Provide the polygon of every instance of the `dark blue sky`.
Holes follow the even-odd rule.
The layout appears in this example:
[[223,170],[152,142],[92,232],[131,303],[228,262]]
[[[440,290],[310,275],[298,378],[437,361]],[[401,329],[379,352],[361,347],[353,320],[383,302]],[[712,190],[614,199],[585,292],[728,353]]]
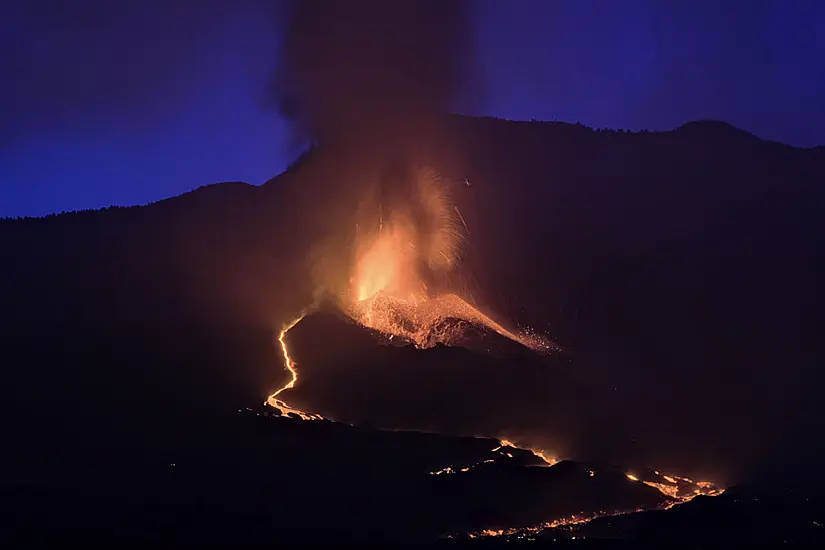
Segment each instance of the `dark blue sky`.
[[[260,183],[284,169],[294,153],[287,150],[287,124],[264,106],[264,91],[279,39],[258,0],[147,0],[132,3],[103,0],[12,0],[0,6],[0,216],[37,215],[61,210],[144,203],[174,195],[216,181],[237,180]],[[764,137],[803,146],[825,144],[825,2],[808,0],[476,0],[474,17],[478,60],[484,85],[477,99],[462,102],[464,110],[508,118],[577,121],[598,127],[667,129],[698,118],[720,118]]]

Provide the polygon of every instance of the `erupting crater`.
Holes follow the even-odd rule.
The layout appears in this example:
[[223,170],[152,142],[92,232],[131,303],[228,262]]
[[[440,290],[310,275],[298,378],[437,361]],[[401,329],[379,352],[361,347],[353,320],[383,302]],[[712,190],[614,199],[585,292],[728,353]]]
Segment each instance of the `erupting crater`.
[[[320,307],[310,307],[281,328],[277,341],[289,376],[285,384],[269,397],[266,404],[278,410],[281,416],[309,421],[326,419],[321,413],[302,410],[286,401],[285,393],[297,387],[300,370],[287,341],[288,332],[311,317],[315,327],[332,326],[340,347],[357,349],[364,338],[382,348],[398,345],[436,352],[433,356],[422,350],[421,362],[439,358],[438,346],[456,347],[487,357],[497,355],[504,347],[505,355],[547,355],[560,350],[549,339],[533,332],[510,330],[450,289],[450,274],[459,266],[467,225],[458,208],[449,201],[446,186],[431,171],[416,171],[411,195],[387,213],[379,203],[376,216],[357,223],[347,291],[336,298],[334,316],[314,315]],[[606,494],[637,495],[627,501],[580,504],[589,511],[569,514],[566,506],[542,505],[543,520],[517,526],[476,529],[469,524],[464,531],[469,537],[532,534],[542,530],[580,525],[598,517],[652,509],[665,509],[700,495],[716,496],[723,491],[712,483],[663,474],[653,470],[627,475],[621,469],[558,461],[539,450],[520,448],[502,439],[487,458],[475,464],[446,465],[429,473],[449,484],[488,484],[539,482],[578,494],[567,503],[572,506],[591,492],[595,477]],[[300,357],[324,358],[324,351],[312,350],[313,344]],[[515,455],[528,455],[528,463],[514,464]],[[376,365],[358,365],[359,377]],[[523,470],[538,468],[548,471],[523,475]],[[417,369],[414,376],[427,378],[427,369]],[[335,348],[333,363],[347,350]],[[572,394],[572,388],[565,387],[565,393]],[[334,393],[326,397],[338,399]]]
[[[426,168],[415,168],[404,183],[390,182],[395,188],[407,190],[401,200],[395,197],[393,209],[386,211],[380,202],[374,209],[375,193],[368,193],[357,224],[347,293],[337,298],[338,306],[351,320],[369,330],[384,344],[410,344],[421,350],[441,345],[471,348],[475,351],[490,353],[507,341],[511,350],[548,353],[557,349],[548,338],[528,330],[518,331],[510,330],[454,292],[434,292],[434,286],[441,286],[459,266],[468,229],[460,210],[450,199],[449,186],[438,174]],[[284,392],[294,388],[299,378],[296,365],[287,348],[285,334],[315,308],[309,308],[283,327],[278,338],[285,364],[290,376],[285,385],[271,396],[266,403],[286,413],[310,420],[318,415],[292,408],[281,398]]]
[[369,231],[370,223],[359,224],[356,236],[354,260],[351,272],[349,293],[345,298],[345,310],[354,320],[391,338],[400,338],[422,349],[437,345],[460,345],[464,330],[474,327],[493,332],[535,351],[551,351],[551,343],[540,335],[509,330],[452,291],[436,291],[460,264],[468,229],[460,210],[451,202],[447,184],[431,170],[420,169],[413,172],[411,185],[412,193],[386,216],[379,205],[378,226]]

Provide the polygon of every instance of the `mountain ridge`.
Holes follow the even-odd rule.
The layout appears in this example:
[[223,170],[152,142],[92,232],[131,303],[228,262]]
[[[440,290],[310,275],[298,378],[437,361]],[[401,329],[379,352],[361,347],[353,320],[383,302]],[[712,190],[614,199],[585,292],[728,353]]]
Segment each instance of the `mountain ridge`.
[[[825,149],[802,149],[761,141],[713,122],[680,131],[640,133],[602,132],[577,125],[450,117],[412,159],[437,169],[448,181],[470,231],[462,281],[481,309],[510,326],[531,326],[545,331],[575,357],[578,370],[615,394],[635,438],[658,441],[674,453],[739,474],[818,453],[806,434],[821,432],[825,422],[818,395],[825,384],[817,367],[825,356],[817,327],[823,322],[825,262],[819,240],[824,228]],[[314,269],[321,260],[349,261],[348,243],[358,166],[338,153],[318,147],[266,185],[219,184],[150,205],[0,222],[0,298],[7,327],[48,327],[26,339],[10,329],[0,342],[18,366],[5,369],[16,398],[42,401],[40,378],[68,381],[58,362],[39,364],[44,350],[92,340],[83,327],[99,324],[131,334],[135,322],[164,342],[173,339],[167,326],[196,327],[203,350],[189,351],[191,364],[213,364],[227,392],[237,383],[239,393],[262,401],[284,376],[272,351],[250,354],[247,350],[272,348],[273,333],[314,300],[318,285]],[[72,375],[93,379],[116,358],[84,362]],[[158,357],[142,377],[164,386],[169,360]],[[98,389],[80,384],[71,398],[95,403],[109,402]],[[228,338],[228,327],[263,327],[253,345],[240,336]],[[184,371],[189,388],[203,384],[194,368]],[[216,389],[211,406],[224,406]],[[180,408],[198,395],[181,396]],[[226,364],[211,356],[239,358]],[[48,337],[53,331],[74,337]],[[709,141],[708,132],[723,136]]]
[[[816,146],[804,147],[787,144],[779,141],[766,139],[724,121],[713,119],[699,119],[687,122],[669,130],[629,130],[618,128],[599,128],[572,122],[536,120],[514,120],[491,116],[450,115],[453,117],[474,120],[479,122],[490,121],[501,123],[520,125],[542,125],[548,128],[580,128],[595,133],[608,133],[629,136],[637,136],[677,134],[695,130],[706,135],[715,131],[724,137],[737,137],[749,139],[754,142],[779,145],[789,149],[804,151],[825,152],[825,144]],[[237,180],[220,181],[202,185],[194,189],[173,196],[143,204],[127,205],[111,205],[99,208],[81,209],[50,213],[40,216],[0,217],[0,223],[8,221],[37,220],[50,217],[100,211],[146,207],[187,196],[196,193],[212,192],[213,188],[236,187],[246,186],[251,187],[259,187],[277,183],[278,179],[297,168],[304,157],[309,157],[311,152],[303,153],[282,172],[258,184]]]

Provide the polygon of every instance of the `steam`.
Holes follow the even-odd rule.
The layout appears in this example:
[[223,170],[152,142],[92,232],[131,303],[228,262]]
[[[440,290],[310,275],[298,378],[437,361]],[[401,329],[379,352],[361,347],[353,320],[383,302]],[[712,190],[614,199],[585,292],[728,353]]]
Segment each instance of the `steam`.
[[295,140],[310,140],[375,153],[377,147],[410,145],[462,91],[470,75],[472,36],[467,0],[287,0],[282,15],[286,23],[279,67],[273,82],[273,94],[281,113],[292,121]]

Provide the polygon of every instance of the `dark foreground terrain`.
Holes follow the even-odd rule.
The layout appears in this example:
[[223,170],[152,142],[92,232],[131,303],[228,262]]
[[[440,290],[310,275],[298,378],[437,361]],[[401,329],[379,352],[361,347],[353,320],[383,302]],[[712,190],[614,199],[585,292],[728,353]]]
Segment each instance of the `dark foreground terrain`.
[[[529,452],[502,446],[495,440],[456,438],[410,432],[389,432],[322,421],[307,421],[276,417],[271,409],[239,411],[209,429],[209,437],[194,446],[148,449],[135,442],[100,446],[100,452],[80,471],[60,479],[23,478],[4,484],[0,501],[2,543],[6,544],[73,543],[255,544],[380,542],[386,544],[423,544],[485,546],[531,541],[547,544],[584,539],[609,543],[704,547],[748,543],[821,543],[824,539],[825,504],[812,487],[802,491],[788,487],[733,487],[720,496],[699,498],[663,511],[633,513],[636,509],[661,507],[671,500],[656,489],[628,479],[621,468],[565,461],[549,467]],[[515,532],[492,537],[482,536],[479,531],[533,526],[568,517],[588,517],[606,512],[630,514],[594,520],[587,524]],[[456,472],[433,473],[452,465]]]
[[[328,544],[367,543],[486,547],[528,542],[535,544],[711,546],[750,543],[822,543],[825,508],[821,486],[786,482],[808,478],[805,472],[776,472],[777,483],[767,479],[755,485],[732,487],[719,496],[699,496],[682,505],[678,500],[705,487],[683,480],[672,497],[644,482],[667,483],[666,474],[642,466],[578,460],[550,464],[532,452],[493,439],[377,429],[364,419],[377,418],[387,425],[421,424],[428,403],[438,411],[439,390],[409,392],[405,406],[395,403],[403,393],[382,381],[385,399],[319,399],[331,410],[363,420],[354,424],[286,417],[271,407],[240,405],[256,402],[254,385],[245,393],[230,383],[233,364],[250,378],[254,363],[280,364],[272,334],[224,329],[224,341],[209,340],[216,328],[112,326],[64,328],[40,345],[38,360],[44,369],[56,362],[64,366],[64,376],[47,384],[35,368],[16,373],[38,387],[39,402],[22,392],[6,396],[6,445],[0,458],[0,543],[13,545],[66,544]],[[397,382],[413,390],[411,371],[424,380],[463,379],[480,369],[495,380],[499,368],[536,374],[537,365],[456,348],[415,349],[379,346],[362,327],[345,322],[339,312],[324,311],[311,314],[286,334],[292,352],[329,376],[320,381],[351,395],[359,384],[389,367],[398,369]],[[309,367],[304,395],[325,396]],[[17,339],[4,341],[6,351],[27,345],[23,335],[32,329],[18,327]],[[152,365],[168,369],[162,384],[145,374]],[[98,394],[97,401],[79,399],[71,408],[61,405],[90,392]],[[539,367],[552,373],[562,366],[541,357]],[[478,388],[479,395],[460,397],[468,402],[491,397]],[[109,373],[85,380],[84,369]],[[187,386],[193,368],[201,384]]]

